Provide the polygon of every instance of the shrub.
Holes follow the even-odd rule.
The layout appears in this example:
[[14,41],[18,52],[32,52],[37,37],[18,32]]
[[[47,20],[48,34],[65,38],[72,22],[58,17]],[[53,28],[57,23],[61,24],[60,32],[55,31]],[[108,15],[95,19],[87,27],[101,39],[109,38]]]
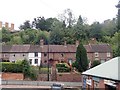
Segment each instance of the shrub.
[[37,72],[33,66],[32,68],[27,60],[23,60],[21,61],[16,62],[18,63],[6,62],[1,62],[0,64],[0,68],[2,72],[6,72],[19,73],[23,73],[24,74],[24,78],[30,78],[32,80],[36,80],[37,78]]
[[58,72],[70,72],[70,67],[66,64],[68,63],[60,63],[56,64],[56,65]]
[[98,60],[97,60],[93,61],[93,62],[91,66],[91,68],[92,68],[102,63]]
[[18,73],[22,72],[22,66],[20,64],[8,62],[1,62],[1,71],[4,72],[11,72]]

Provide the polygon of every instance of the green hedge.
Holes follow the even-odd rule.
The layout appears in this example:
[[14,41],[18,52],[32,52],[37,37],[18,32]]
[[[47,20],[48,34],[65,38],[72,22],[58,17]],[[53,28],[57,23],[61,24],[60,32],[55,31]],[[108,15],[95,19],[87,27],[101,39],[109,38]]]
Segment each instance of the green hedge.
[[23,69],[21,65],[16,63],[6,62],[1,62],[0,64],[0,68],[2,72],[10,72],[17,73],[21,73]]
[[60,63],[56,64],[56,65],[58,72],[70,72],[70,67],[66,64],[68,63]]
[[58,72],[70,72],[70,68],[58,67],[57,70],[58,68]]

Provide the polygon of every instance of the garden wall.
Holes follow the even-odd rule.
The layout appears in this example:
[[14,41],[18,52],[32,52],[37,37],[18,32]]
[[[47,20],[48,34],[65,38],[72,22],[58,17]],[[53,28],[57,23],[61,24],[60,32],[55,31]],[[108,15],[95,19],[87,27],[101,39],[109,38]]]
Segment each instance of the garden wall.
[[2,79],[5,80],[23,80],[24,78],[22,73],[2,73]]
[[81,74],[72,72],[70,73],[58,73],[57,76],[57,81],[70,82],[81,82]]

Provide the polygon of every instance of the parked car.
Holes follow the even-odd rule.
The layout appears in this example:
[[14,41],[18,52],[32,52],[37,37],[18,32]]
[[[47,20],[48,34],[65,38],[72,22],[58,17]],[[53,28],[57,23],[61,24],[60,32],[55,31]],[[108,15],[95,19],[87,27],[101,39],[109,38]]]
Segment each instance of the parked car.
[[53,83],[53,85],[51,87],[52,90],[63,90],[63,86],[64,84],[57,83]]

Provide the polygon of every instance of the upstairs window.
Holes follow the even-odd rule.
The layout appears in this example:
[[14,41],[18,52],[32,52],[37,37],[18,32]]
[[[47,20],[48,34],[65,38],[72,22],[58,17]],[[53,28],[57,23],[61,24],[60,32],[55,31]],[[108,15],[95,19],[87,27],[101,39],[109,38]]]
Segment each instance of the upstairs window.
[[47,55],[47,53],[44,53],[44,57],[48,56]]
[[38,57],[38,52],[33,53],[35,54],[35,57]]
[[95,57],[99,57],[99,53],[97,52],[95,52]]
[[110,53],[107,53],[107,57],[110,57],[111,56]]

